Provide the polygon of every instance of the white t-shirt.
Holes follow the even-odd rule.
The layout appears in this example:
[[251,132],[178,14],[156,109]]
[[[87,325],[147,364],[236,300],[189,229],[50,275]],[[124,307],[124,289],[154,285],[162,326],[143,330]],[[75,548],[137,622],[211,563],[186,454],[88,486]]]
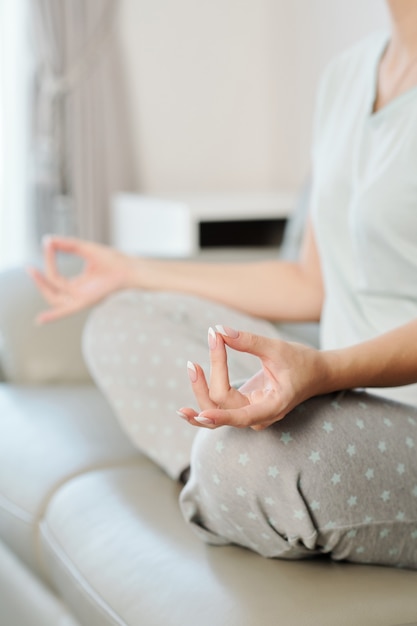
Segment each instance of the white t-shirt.
[[[417,87],[401,95],[376,113],[372,113],[376,92],[378,64],[388,41],[387,34],[377,34],[366,39],[339,57],[327,68],[319,89],[313,146],[313,176],[312,209],[313,221],[320,253],[326,293],[321,325],[321,344],[324,349],[344,347],[364,341],[417,318]],[[382,395],[417,405],[417,384],[382,390]]]

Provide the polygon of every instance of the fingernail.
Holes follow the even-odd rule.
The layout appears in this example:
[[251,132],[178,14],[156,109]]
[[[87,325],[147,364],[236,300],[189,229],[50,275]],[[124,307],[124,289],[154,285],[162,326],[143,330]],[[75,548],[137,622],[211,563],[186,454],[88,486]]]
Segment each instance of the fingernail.
[[187,364],[187,369],[189,378],[192,383],[196,382],[197,378],[197,371],[194,364],[190,361],[188,361]]
[[52,239],[52,235],[48,234],[45,234],[42,238],[42,245],[44,246],[48,245],[48,244]]
[[186,415],[182,412],[178,410],[177,409],[176,414],[182,418],[187,420],[188,422],[188,419]]
[[193,419],[198,422],[202,424],[214,424],[214,421],[211,419],[201,415],[198,415],[193,418]]
[[226,337],[237,338],[239,335],[239,331],[236,330],[230,327],[221,325],[216,325],[215,327],[218,332],[223,335],[228,336]]
[[213,328],[211,326],[208,330],[208,344],[210,349],[213,350],[216,348],[217,342],[216,334]]

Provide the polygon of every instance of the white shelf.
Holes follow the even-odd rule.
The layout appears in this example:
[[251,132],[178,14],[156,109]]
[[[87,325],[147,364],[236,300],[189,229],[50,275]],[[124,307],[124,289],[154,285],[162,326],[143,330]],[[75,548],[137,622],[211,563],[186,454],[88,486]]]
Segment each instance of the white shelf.
[[111,216],[111,244],[121,251],[132,254],[174,258],[196,257],[200,252],[199,232],[201,223],[211,222],[283,219],[288,217],[292,212],[296,198],[296,192],[287,191],[278,193],[246,194],[161,194],[157,196],[121,193],[116,195],[113,200]]
[[292,211],[296,198],[296,192],[281,192],[252,193],[206,194],[160,194],[159,198],[183,203],[189,206],[194,220],[201,222],[228,221],[251,219],[274,219],[287,218]]

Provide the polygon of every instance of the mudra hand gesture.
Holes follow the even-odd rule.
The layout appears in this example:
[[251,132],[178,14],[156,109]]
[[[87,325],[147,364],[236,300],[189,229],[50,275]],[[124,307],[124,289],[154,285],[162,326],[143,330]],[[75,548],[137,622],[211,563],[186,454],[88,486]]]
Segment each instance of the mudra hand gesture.
[[[210,328],[208,337],[210,352],[210,378],[208,383],[200,365],[189,362],[188,367],[189,375],[200,412],[188,407],[180,408],[179,415],[194,425],[214,428],[224,425],[262,430],[284,417],[297,405],[320,392],[320,380],[327,375],[319,351],[297,343],[292,343],[237,331],[223,326],[216,326],[217,332]],[[263,368],[238,390],[231,386],[228,373],[226,345],[232,349],[253,354],[259,358]]]
[[[74,313],[94,304],[114,291],[121,288],[128,283],[128,276],[130,267],[128,259],[125,255],[109,247],[73,238],[51,236],[45,238],[43,243],[45,268],[44,273],[32,267],[28,267],[28,272],[34,280],[38,288],[51,308],[39,314],[36,321],[40,323],[50,322]],[[85,262],[82,271],[76,276],[69,278],[62,275],[58,270],[56,262],[56,255],[61,252],[71,254],[79,257]]]

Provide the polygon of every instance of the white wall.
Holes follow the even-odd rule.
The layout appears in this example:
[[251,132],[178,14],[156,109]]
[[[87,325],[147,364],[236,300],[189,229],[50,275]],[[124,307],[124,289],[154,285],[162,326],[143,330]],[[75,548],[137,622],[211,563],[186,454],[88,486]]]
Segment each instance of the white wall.
[[128,72],[129,99],[133,116],[137,174],[141,192],[270,191],[299,186],[308,171],[311,124],[316,84],[323,67],[332,56],[369,32],[387,26],[384,0],[122,0],[120,19],[123,51]]

